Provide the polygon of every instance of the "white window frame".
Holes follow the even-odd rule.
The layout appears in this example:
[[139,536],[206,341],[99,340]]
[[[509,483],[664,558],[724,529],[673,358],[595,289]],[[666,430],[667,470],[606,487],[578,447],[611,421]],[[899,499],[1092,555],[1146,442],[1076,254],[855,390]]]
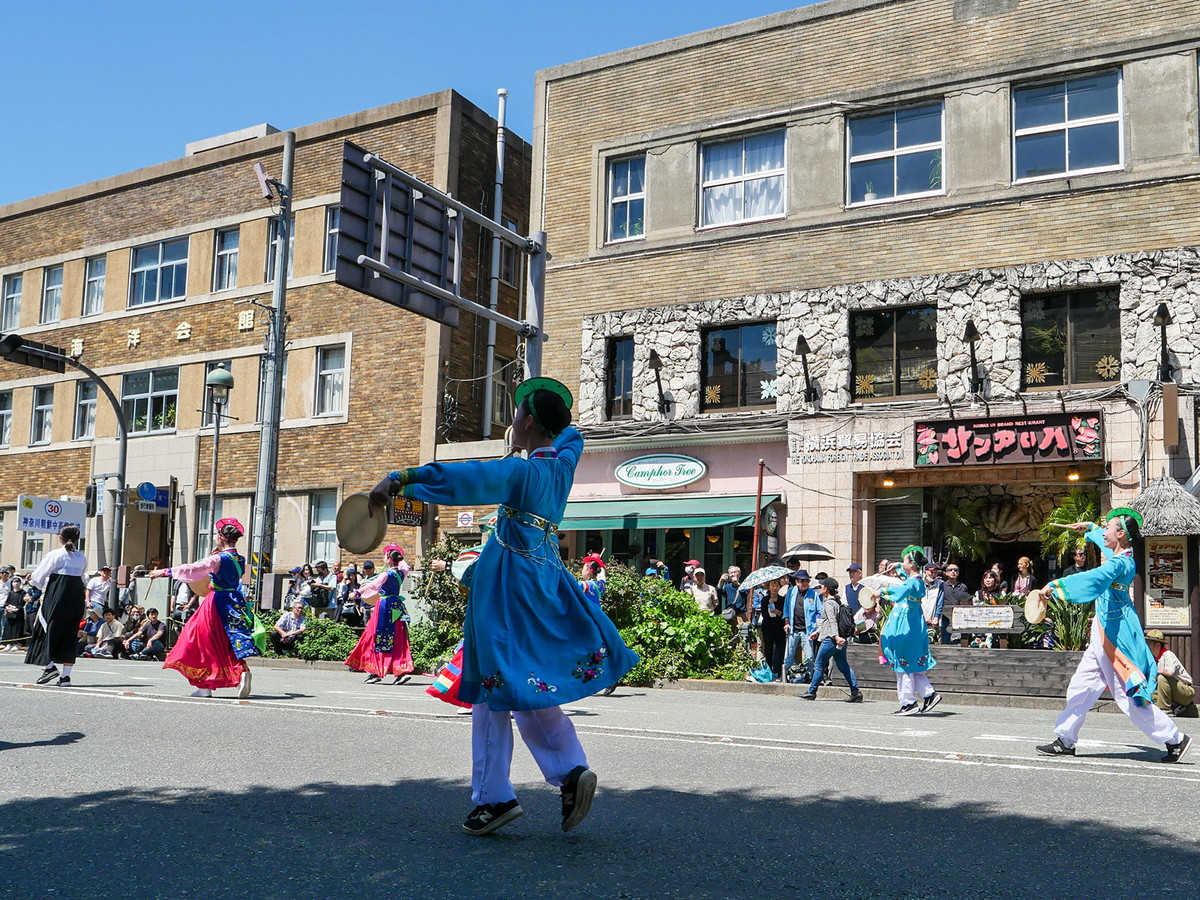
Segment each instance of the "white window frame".
[[[187,270],[190,250],[189,238],[185,236],[134,247],[130,254],[130,282],[128,308],[137,308],[186,299]],[[153,299],[140,299],[138,288],[139,279],[150,275],[154,272],[155,286]],[[182,293],[163,296],[164,275],[169,275],[169,280],[172,285],[176,283],[176,270],[182,268]],[[138,252],[146,249],[157,248],[157,259],[154,263],[137,266],[133,264]],[[181,260],[164,261],[166,247],[183,243],[185,251]]]
[[20,327],[20,309],[23,290],[23,273],[17,272],[3,276],[3,294],[0,309],[0,331],[11,331]]
[[[715,140],[701,144],[699,158],[699,185],[698,202],[699,230],[728,227],[750,223],[784,219],[787,215],[787,132],[783,127],[748,134],[738,138]],[[747,182],[767,179],[773,177],[782,177],[783,186],[781,193],[783,205],[781,212],[752,218],[742,217],[729,222],[704,223],[704,197],[706,189],[741,183],[743,187],[743,213],[745,206],[745,186]],[[782,166],[776,169],[745,174],[745,140],[778,134],[783,143]],[[741,175],[709,181],[704,181],[705,154],[712,148],[735,143],[742,143],[743,170]]]
[[[331,562],[337,559],[339,554],[336,537],[337,490],[312,492],[309,496],[309,509],[308,558],[313,560],[324,559]],[[319,505],[319,497],[330,501],[327,519],[317,520]]]
[[39,565],[45,553],[44,532],[22,532],[23,536],[22,547],[22,559],[21,568],[25,570],[35,568]]
[[13,409],[13,394],[12,390],[0,391],[0,448],[6,448],[10,446]]
[[[645,240],[646,206],[646,174],[645,167],[646,153],[614,158],[608,161],[606,172],[606,215],[605,226],[607,243],[614,244]],[[625,162],[630,162],[636,159],[642,160],[642,190],[638,192],[630,192],[618,198],[614,191],[614,171],[616,166]],[[628,225],[628,211],[631,204],[639,198],[642,202],[642,233],[621,238],[613,237],[613,217],[617,206],[625,206],[625,217]],[[701,187],[701,197],[704,191]]]
[[[73,440],[90,440],[95,438],[95,425],[98,397],[98,385],[90,380],[85,379],[77,381],[76,394],[76,407],[73,426]],[[91,396],[84,396],[90,390]]]
[[[517,246],[501,238],[500,243],[500,256],[499,277],[502,282],[514,287],[519,287],[521,276],[521,267],[518,262],[519,252]],[[517,223],[509,219],[502,219],[502,224],[511,230],[519,233]]]
[[515,361],[497,356],[494,359],[494,367],[491,377],[493,385],[492,402],[492,424],[504,427],[511,425],[515,414],[513,399],[512,370]]
[[[898,146],[896,114],[904,109],[916,109],[936,105],[932,102],[915,104],[891,110],[893,145],[891,150],[851,155],[851,130],[853,121],[860,118],[870,118],[884,114],[884,111],[846,118],[846,139],[847,157],[845,173],[846,199],[847,207],[852,208],[946,195],[945,100],[938,100],[937,104],[940,108],[940,129],[941,139],[937,142]],[[897,159],[902,156],[932,151],[940,152],[941,170],[941,186],[936,189],[901,194],[897,192]],[[890,158],[893,162],[892,169],[892,196],[872,200],[852,201],[851,169],[854,163]]]
[[[1065,88],[1074,81],[1114,73],[1112,69],[1078,75],[1074,78],[1056,79],[1014,85],[1011,91],[1010,112],[1012,122],[1010,148],[1012,163],[1012,184],[1025,184],[1105,172],[1120,171],[1125,168],[1126,150],[1125,145],[1123,69],[1116,69],[1117,113],[1074,120],[1066,120],[1067,108],[1063,110],[1064,120],[1058,123],[1019,129],[1015,128],[1018,90],[1061,84]],[[1017,139],[1025,136],[1056,131],[1065,132],[1067,156],[1065,163],[1066,167],[1062,172],[1022,178],[1016,177],[1017,153]],[[1117,123],[1118,141],[1118,163],[1084,169],[1071,169],[1070,164],[1070,151],[1069,132],[1073,129],[1094,125]]]
[[[265,282],[269,284],[274,283],[276,261],[278,257],[279,241],[278,227],[279,217],[275,216],[269,219],[266,263],[265,268]],[[288,268],[286,275],[287,280],[291,280],[294,274],[295,248],[295,238],[296,234],[295,221],[295,216],[290,216]]]
[[64,266],[60,264],[55,266],[48,266],[43,269],[43,280],[39,324],[50,324],[59,322],[61,318]]
[[29,446],[35,446],[46,445],[52,443],[54,385],[40,385],[33,387],[31,424]]
[[325,227],[325,236],[323,273],[327,274],[336,271],[338,239],[340,232],[340,217],[341,207],[336,205],[326,206]]
[[[207,492],[196,495],[195,526],[195,541],[196,555],[207,553],[206,541],[212,542],[209,533],[210,515],[207,508],[211,497]],[[219,495],[216,499],[216,521],[224,517],[223,500]],[[249,541],[245,541],[248,547]]]
[[[315,366],[314,417],[340,416],[345,414],[347,378],[347,356],[345,343],[318,347],[316,351]],[[325,388],[327,384],[333,384],[332,378],[337,380],[337,408],[325,408]],[[337,368],[329,367],[326,363],[326,354],[330,351],[339,351],[342,357],[341,365]],[[334,388],[330,387],[331,396]]]
[[[130,436],[137,435],[168,434],[175,433],[178,425],[179,377],[179,367],[164,367],[156,369],[125,374],[122,383],[122,408],[125,414]],[[164,410],[167,397],[174,397],[176,411],[175,420],[170,427],[155,428],[153,424],[154,418],[154,403],[157,398],[164,398]],[[129,410],[126,410],[126,404],[140,399],[146,399],[146,424],[144,428],[135,430],[136,415],[131,415]],[[130,394],[127,388],[129,379],[142,374],[149,374],[149,387],[147,393]],[[155,390],[155,375],[174,371],[176,378],[174,389]]]
[[86,259],[85,265],[85,280],[81,316],[97,315],[104,311],[104,297],[106,286],[106,256],[101,255]]
[[[231,290],[237,288],[238,266],[240,250],[240,229],[237,225],[231,228],[219,229],[214,233],[214,264],[212,290],[216,292]],[[230,235],[234,235],[234,245],[231,249],[222,247],[222,238]]]

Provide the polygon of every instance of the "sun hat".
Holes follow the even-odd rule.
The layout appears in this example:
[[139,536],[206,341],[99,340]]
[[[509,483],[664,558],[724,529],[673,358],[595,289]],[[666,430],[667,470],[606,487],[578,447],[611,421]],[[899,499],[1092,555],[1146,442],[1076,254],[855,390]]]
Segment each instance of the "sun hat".
[[1164,634],[1160,629],[1153,629],[1145,631],[1145,638],[1149,641],[1153,641],[1164,644],[1168,643]]

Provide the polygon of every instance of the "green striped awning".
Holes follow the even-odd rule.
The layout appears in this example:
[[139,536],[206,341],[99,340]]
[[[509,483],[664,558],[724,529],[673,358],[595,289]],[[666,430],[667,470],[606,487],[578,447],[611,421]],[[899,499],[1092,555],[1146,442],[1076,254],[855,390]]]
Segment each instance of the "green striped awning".
[[[610,500],[581,500],[567,503],[560,531],[687,528],[710,528],[754,523],[755,495],[705,495],[681,498],[632,497]],[[762,508],[780,499],[780,494],[764,494],[761,499]]]

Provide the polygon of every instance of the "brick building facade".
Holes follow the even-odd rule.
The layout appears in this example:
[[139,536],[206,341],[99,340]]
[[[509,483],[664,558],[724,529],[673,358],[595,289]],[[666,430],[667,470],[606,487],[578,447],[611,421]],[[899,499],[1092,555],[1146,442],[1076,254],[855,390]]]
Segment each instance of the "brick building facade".
[[[546,346],[546,371],[578,389],[580,418],[590,439],[563,526],[571,553],[602,546],[626,558],[699,559],[712,569],[749,563],[758,459],[766,460],[763,502],[767,556],[803,540],[825,544],[836,558],[816,566],[837,574],[852,560],[868,565],[912,542],[937,546],[954,511],[970,509],[986,538],[988,559],[1032,555],[1043,579],[1056,571],[1056,560],[1040,560],[1036,526],[1073,485],[1098,488],[1106,505],[1126,503],[1162,471],[1195,482],[1197,369],[1200,365],[1200,146],[1195,3],[1030,0],[834,0],[543,71],[537,75],[532,211],[535,227],[547,230],[554,257],[547,270],[547,330],[582,340]],[[1200,633],[1196,539],[1189,538],[1185,566],[1147,591],[1148,621],[1168,629],[1190,654]],[[696,475],[683,485],[661,477],[673,464]],[[1160,338],[1166,335],[1169,371],[1161,386]],[[703,463],[637,461],[670,453]]]
[[[3,331],[67,349],[100,374],[124,403],[130,424],[128,482],[178,487],[176,515],[127,510],[124,563],[190,559],[204,551],[213,431],[204,413],[207,367],[223,362],[236,378],[221,436],[217,499],[220,512],[250,524],[259,445],[260,372],[266,313],[246,301],[270,303],[274,213],[258,191],[252,166],[259,161],[278,177],[284,135],[260,128],[191,145],[181,159],[0,208],[0,280],[3,284]],[[451,90],[297,129],[293,189],[294,241],[288,292],[288,349],[279,460],[276,569],[319,557],[346,563],[332,537],[332,513],[345,494],[371,487],[384,471],[434,459],[436,441],[484,437],[480,390],[486,323],[466,313],[452,330],[332,283],[343,141],[353,141],[481,211],[492,212],[496,121]],[[76,372],[50,375],[0,359],[0,562],[29,566],[41,555],[40,537],[16,531],[16,495],[82,496],[91,476],[116,471],[116,416]],[[527,228],[530,145],[510,133],[506,149],[506,218]],[[487,303],[491,242],[469,223],[465,226],[460,294]],[[108,493],[105,513],[91,522],[84,546],[92,563],[105,562],[114,495]],[[500,286],[501,310],[516,315],[520,271]],[[411,550],[418,542],[417,529],[393,527],[388,536]],[[499,334],[500,359],[514,358],[513,339]]]

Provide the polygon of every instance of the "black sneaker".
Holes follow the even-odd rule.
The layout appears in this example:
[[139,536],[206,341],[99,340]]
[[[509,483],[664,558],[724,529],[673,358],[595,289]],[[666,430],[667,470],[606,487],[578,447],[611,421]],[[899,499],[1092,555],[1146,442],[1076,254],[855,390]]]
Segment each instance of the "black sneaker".
[[894,715],[899,716],[907,716],[917,714],[920,710],[920,706],[916,700],[911,703],[903,706],[892,714]]
[[1191,739],[1188,735],[1183,735],[1180,741],[1174,744],[1166,743],[1167,753],[1160,762],[1169,763],[1176,763],[1180,761],[1189,748],[1191,743]]
[[562,807],[562,830],[567,833],[582,822],[589,812],[597,785],[597,777],[594,772],[583,766],[576,766],[567,776],[561,789]]
[[370,684],[379,683],[383,680],[379,675],[373,674],[369,674],[363,683]]
[[1068,747],[1062,742],[1061,738],[1056,738],[1052,743],[1045,745],[1040,745],[1036,747],[1037,752],[1049,756],[1075,756],[1075,749]]
[[921,707],[920,712],[923,713],[930,711],[940,703],[942,699],[939,693],[935,691],[934,693],[924,698]]
[[851,703],[860,703],[864,701],[864,697],[861,691],[856,691],[850,695],[850,697],[844,702]]
[[59,670],[55,666],[51,666],[43,671],[36,681],[38,685],[46,684],[60,676]]
[[65,675],[60,677],[56,684],[61,687],[71,687],[71,681],[70,677]]
[[411,680],[411,675],[407,674],[397,675],[391,684],[394,685],[403,685]]
[[799,694],[798,699],[802,700],[806,700],[815,701],[817,696],[813,693],[805,691]]
[[496,804],[486,804],[478,806],[471,812],[463,824],[462,829],[465,833],[476,836],[486,835],[497,830],[522,815],[523,811],[517,800],[515,799],[502,803]]

